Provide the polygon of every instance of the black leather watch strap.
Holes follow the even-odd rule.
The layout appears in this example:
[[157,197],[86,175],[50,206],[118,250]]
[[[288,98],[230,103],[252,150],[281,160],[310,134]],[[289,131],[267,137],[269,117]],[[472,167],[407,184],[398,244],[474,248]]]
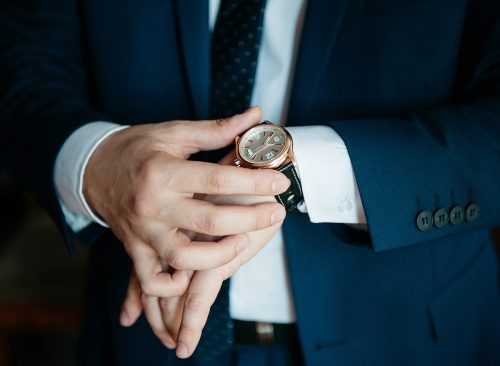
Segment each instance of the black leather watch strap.
[[286,209],[287,213],[297,208],[297,206],[303,199],[303,195],[301,183],[298,175],[294,165],[291,161],[290,163],[277,170],[279,171],[287,176],[290,180],[291,184],[287,191],[279,195],[275,196],[278,202],[282,204]]

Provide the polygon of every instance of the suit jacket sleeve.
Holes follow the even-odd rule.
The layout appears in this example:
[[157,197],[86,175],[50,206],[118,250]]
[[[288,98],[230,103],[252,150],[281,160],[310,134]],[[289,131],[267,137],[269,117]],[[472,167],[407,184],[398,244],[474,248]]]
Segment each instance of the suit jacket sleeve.
[[[438,108],[405,113],[397,118],[383,118],[371,120],[337,121],[329,123],[345,141],[353,166],[369,227],[371,244],[376,251],[380,251],[419,243],[463,232],[490,228],[500,225],[500,14],[500,3],[491,1],[489,6],[475,9],[473,1],[463,33],[463,41],[457,69],[456,104]],[[419,212],[427,210],[433,213],[440,208],[450,209],[456,205],[466,206],[474,201],[480,208],[480,214],[477,220],[456,225],[449,224],[439,229],[435,227],[423,232],[417,228],[416,219]]]
[[79,29],[76,0],[19,1],[5,1],[0,10],[0,155],[3,165],[32,192],[42,205],[54,219],[64,233],[69,232],[64,222],[53,184],[53,167],[58,151],[70,134],[83,124],[93,121],[102,120],[111,121],[110,117],[104,116],[92,107],[88,97],[81,45],[82,41]]

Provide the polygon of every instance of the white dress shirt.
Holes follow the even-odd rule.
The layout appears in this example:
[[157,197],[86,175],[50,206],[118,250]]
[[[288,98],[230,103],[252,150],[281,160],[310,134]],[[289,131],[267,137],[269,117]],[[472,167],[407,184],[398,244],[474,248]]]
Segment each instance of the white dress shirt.
[[[304,201],[300,208],[315,223],[324,222],[354,224],[365,224],[366,220],[347,149],[342,139],[332,128],[323,126],[288,127],[294,141],[294,150],[303,187]],[[251,105],[258,105],[263,109],[264,119],[285,124],[294,66],[305,10],[306,0],[268,0],[264,20],[262,40],[259,56]],[[272,239],[253,259],[243,266],[231,279],[230,298],[230,312],[233,319],[288,323],[296,321],[287,270],[283,236],[281,230]],[[88,206],[82,192],[84,170],[91,155],[101,141],[114,132],[127,127],[106,122],[92,122],[81,127],[70,136],[61,149],[56,160],[54,178],[67,223],[77,233],[92,222],[107,226]],[[210,0],[209,25],[213,29],[221,0]]]

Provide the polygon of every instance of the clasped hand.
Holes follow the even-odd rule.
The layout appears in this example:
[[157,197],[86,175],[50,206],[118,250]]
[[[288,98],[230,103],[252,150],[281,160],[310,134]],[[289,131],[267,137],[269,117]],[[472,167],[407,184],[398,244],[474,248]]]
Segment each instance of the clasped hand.
[[[120,321],[123,325],[132,325],[143,310],[153,331],[167,348],[177,348],[177,356],[187,358],[194,352],[210,309],[224,280],[231,276],[241,265],[255,255],[270,239],[279,228],[286,214],[284,208],[273,200],[272,196],[284,192],[291,183],[283,174],[272,170],[250,170],[227,165],[188,161],[189,156],[197,152],[218,149],[229,145],[235,137],[260,121],[262,116],[259,108],[252,108],[244,113],[224,120],[210,121],[172,121],[159,124],[148,124],[136,126],[114,133],[100,144],[88,163],[84,178],[84,194],[91,208],[101,216],[124,246],[133,263],[133,270]],[[256,200],[247,197],[263,197]]]

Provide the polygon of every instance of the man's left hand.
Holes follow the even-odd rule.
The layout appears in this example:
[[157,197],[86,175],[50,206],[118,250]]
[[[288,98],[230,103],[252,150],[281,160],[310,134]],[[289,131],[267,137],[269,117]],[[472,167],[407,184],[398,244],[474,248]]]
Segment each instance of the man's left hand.
[[[185,294],[179,297],[161,298],[147,296],[142,294],[140,286],[133,272],[132,273],[126,297],[121,310],[127,314],[127,322],[122,317],[120,321],[123,326],[130,326],[137,320],[143,309],[151,327],[157,330],[162,329],[177,341],[176,346],[176,355],[181,358],[186,358],[192,355],[200,339],[202,331],[206,323],[210,309],[216,298],[224,281],[230,277],[245,263],[256,255],[271,239],[281,227],[282,221],[270,227],[257,231],[243,234],[249,243],[243,251],[234,259],[226,265],[213,269],[195,272],[188,289]],[[204,198],[215,204],[255,204],[259,202],[275,201],[274,197],[226,196],[209,196]],[[208,237],[195,237],[200,241],[210,241],[215,239]]]

